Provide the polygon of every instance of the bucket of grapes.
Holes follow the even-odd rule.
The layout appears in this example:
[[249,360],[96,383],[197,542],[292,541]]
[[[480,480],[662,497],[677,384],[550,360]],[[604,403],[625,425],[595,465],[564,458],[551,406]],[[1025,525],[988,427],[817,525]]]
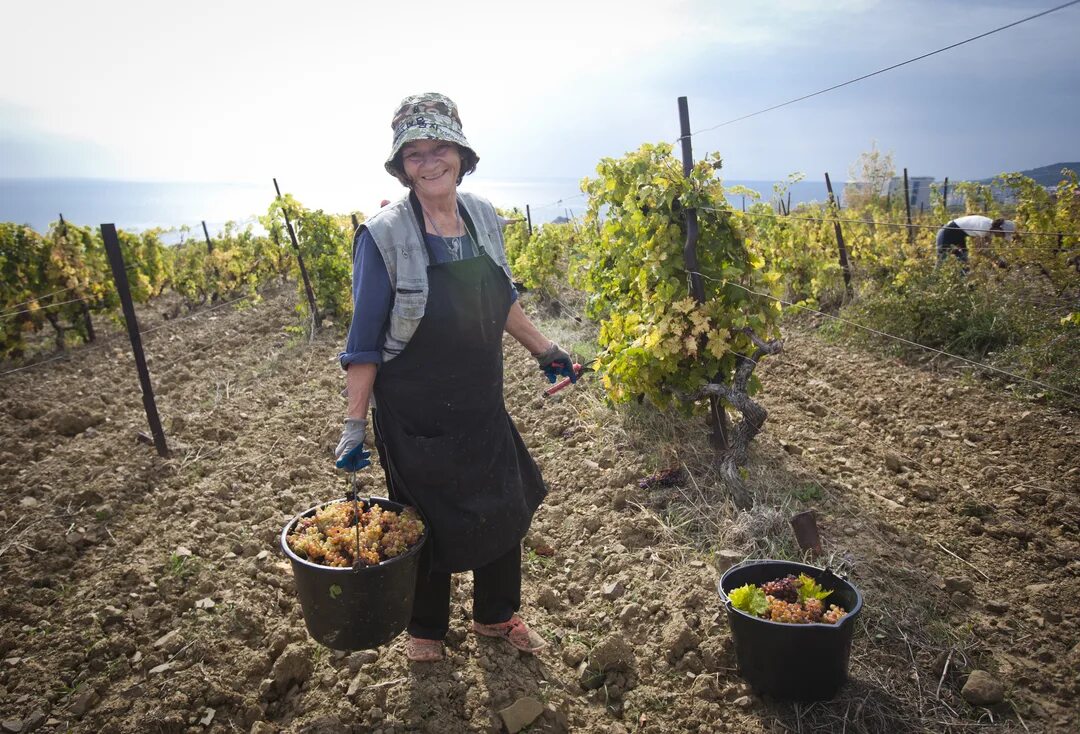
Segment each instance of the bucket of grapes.
[[313,639],[326,646],[338,650],[372,649],[390,641],[404,630],[411,615],[419,556],[428,533],[416,509],[382,498],[373,497],[368,499],[349,498],[325,503],[302,512],[287,523],[280,536],[281,545],[291,564],[306,626]]
[[775,560],[757,560],[741,563],[724,573],[717,586],[727,608],[739,672],[757,693],[794,701],[817,701],[831,699],[846,681],[855,621],[862,609],[862,596],[854,586],[831,571],[800,563]]

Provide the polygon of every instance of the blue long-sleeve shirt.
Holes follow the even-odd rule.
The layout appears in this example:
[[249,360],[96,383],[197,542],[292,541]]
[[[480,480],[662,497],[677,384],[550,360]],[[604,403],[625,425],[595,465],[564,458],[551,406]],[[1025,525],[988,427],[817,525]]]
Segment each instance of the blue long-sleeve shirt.
[[[382,349],[393,301],[393,290],[384,261],[368,229],[363,229],[356,244],[353,266],[352,292],[354,309],[345,348],[339,356],[343,370],[349,365],[367,363],[382,364]],[[437,265],[453,259],[443,238],[425,232],[425,239]],[[478,253],[471,237],[462,239],[462,258],[475,257]],[[511,302],[516,301],[518,294],[511,284]]]

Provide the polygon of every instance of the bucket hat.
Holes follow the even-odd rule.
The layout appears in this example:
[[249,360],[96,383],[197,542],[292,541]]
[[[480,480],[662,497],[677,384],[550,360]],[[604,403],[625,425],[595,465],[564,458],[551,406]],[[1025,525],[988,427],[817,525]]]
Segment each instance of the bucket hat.
[[431,92],[407,97],[399,104],[392,121],[393,139],[392,149],[384,165],[386,170],[404,184],[408,185],[403,172],[399,166],[395,164],[395,160],[402,147],[409,142],[422,139],[452,142],[468,150],[473,160],[473,166],[478,157],[463,134],[461,121],[456,104],[446,96]]

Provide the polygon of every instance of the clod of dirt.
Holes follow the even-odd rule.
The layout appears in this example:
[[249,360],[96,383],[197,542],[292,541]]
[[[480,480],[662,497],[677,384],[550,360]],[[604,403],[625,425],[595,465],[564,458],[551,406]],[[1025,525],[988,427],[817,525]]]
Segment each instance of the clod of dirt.
[[912,494],[918,499],[925,502],[931,502],[937,499],[937,492],[934,488],[924,484],[918,484],[913,487]]
[[509,734],[515,734],[530,724],[543,713],[544,707],[539,701],[531,697],[522,697],[509,706],[498,712]]
[[683,656],[687,651],[697,648],[700,642],[698,635],[692,630],[683,616],[674,616],[664,628],[662,635],[662,644],[665,650],[665,656],[668,662],[673,664]]
[[619,614],[619,621],[624,627],[630,625],[633,621],[639,617],[642,611],[640,605],[633,603],[625,605]]
[[630,644],[620,635],[613,634],[606,637],[593,648],[589,656],[589,667],[598,671],[626,670],[632,666],[634,661],[634,652]]
[[969,593],[974,589],[974,583],[970,579],[962,577],[947,577],[944,581],[945,590],[950,593],[954,592]]
[[742,562],[746,556],[745,552],[734,550],[724,549],[718,551],[714,554],[715,566],[718,571],[723,572],[727,570],[736,564]]
[[988,672],[981,670],[972,670],[960,693],[969,704],[980,706],[989,706],[1001,702],[1004,697],[1004,686]]
[[74,698],[68,711],[76,717],[80,718],[98,702],[99,697],[95,690],[91,689],[87,689]]
[[562,659],[565,664],[570,667],[576,667],[583,661],[588,654],[587,648],[580,643],[571,643],[562,651]]
[[605,678],[605,674],[592,668],[587,662],[583,661],[578,665],[578,682],[582,689],[587,690],[594,690],[599,688],[604,684]]
[[556,591],[549,587],[545,587],[539,594],[537,600],[537,604],[543,608],[551,611],[555,611],[561,608],[562,604]]
[[53,430],[64,436],[73,437],[83,432],[91,427],[99,425],[105,421],[105,417],[98,413],[94,413],[82,408],[56,409],[46,416],[46,420]]
[[287,691],[292,684],[302,685],[310,676],[313,669],[313,662],[307,649],[302,643],[292,643],[287,646],[284,651],[274,664],[271,674],[276,690],[280,693]]
[[615,600],[623,596],[626,590],[624,585],[619,579],[605,584],[602,588],[602,593],[605,598],[609,600]]

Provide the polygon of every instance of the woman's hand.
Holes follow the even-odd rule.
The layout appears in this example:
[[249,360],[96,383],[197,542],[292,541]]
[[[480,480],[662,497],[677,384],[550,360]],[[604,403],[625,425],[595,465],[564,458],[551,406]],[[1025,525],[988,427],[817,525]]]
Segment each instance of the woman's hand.
[[573,368],[573,361],[569,354],[553,341],[549,348],[540,354],[535,355],[541,369],[550,383],[554,384],[559,376],[570,378],[571,383],[576,383],[578,375]]
[[364,449],[364,441],[367,424],[367,419],[346,419],[340,441],[335,450],[336,461],[335,466],[340,469],[350,472],[358,471],[370,465],[370,452]]

